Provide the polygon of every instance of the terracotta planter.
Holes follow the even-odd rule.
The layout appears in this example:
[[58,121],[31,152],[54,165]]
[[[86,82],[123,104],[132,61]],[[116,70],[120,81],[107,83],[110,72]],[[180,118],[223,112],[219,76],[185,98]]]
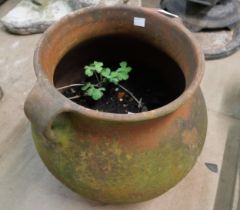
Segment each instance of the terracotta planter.
[[[191,35],[178,20],[167,17],[149,9],[122,7],[109,7],[107,8],[91,8],[82,10],[67,16],[49,29],[43,36],[37,48],[34,59],[34,66],[37,77],[37,83],[29,95],[25,105],[25,112],[32,124],[33,137],[38,151],[43,161],[51,172],[67,186],[77,193],[90,199],[107,203],[126,203],[144,201],[160,195],[178,183],[190,171],[199,155],[204,143],[207,125],[207,117],[205,103],[199,85],[203,75],[204,63],[202,52],[197,46]],[[101,36],[110,34],[121,34],[130,35],[139,38],[163,51],[173,59],[182,69],[186,82],[186,87],[183,93],[169,104],[154,110],[137,114],[115,114],[99,112],[77,105],[63,96],[53,85],[53,79],[56,66],[61,58],[76,45]],[[135,16],[145,18],[145,27],[137,26],[132,23]]]

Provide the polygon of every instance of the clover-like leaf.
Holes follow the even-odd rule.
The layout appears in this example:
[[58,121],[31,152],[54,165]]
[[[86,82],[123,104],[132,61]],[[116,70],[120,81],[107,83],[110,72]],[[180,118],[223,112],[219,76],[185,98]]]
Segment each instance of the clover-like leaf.
[[89,77],[93,76],[94,72],[94,68],[93,70],[92,66],[86,66],[84,67],[85,71],[85,75]]
[[115,84],[118,84],[119,80],[119,76],[118,72],[114,71],[115,72],[111,72],[109,79],[109,81]]
[[126,61],[122,61],[121,63],[120,61],[120,67],[127,67],[127,62]]
[[92,96],[94,91],[94,86],[92,85],[89,87],[90,88],[86,90],[86,94],[89,96]]
[[101,62],[95,61],[94,60],[93,67],[96,71],[98,73],[100,73],[103,69],[103,63]]
[[106,78],[109,78],[111,72],[110,68],[104,68],[101,73],[102,76]]
[[119,80],[127,80],[129,77],[128,73],[126,72],[118,72],[118,76]]
[[98,100],[105,94],[103,93],[106,89],[102,87],[98,88],[96,88],[93,84],[89,83],[88,83],[82,87],[82,90],[85,91],[85,94],[91,97],[92,97],[93,100]]
[[121,63],[120,61],[120,68],[118,69],[122,69],[120,70],[127,72],[128,73],[133,69],[130,67],[126,65],[128,65],[126,61],[122,61]]
[[90,84],[89,82],[85,84],[81,89],[81,90],[86,91],[90,86],[91,88],[91,82]]
[[119,79],[115,78],[110,78],[112,79],[109,79],[112,84],[113,82],[116,86],[119,82]]
[[[97,84],[86,83],[81,89],[85,94],[86,95],[90,96],[94,100],[98,100],[103,97],[105,89],[103,86],[108,82],[118,85],[119,82],[123,80],[127,80],[129,77],[129,73],[132,69],[133,68],[129,67],[126,61],[123,61],[119,63],[120,67],[115,71],[111,71],[111,69],[109,68],[104,68],[104,66],[102,62],[95,61],[89,65],[84,67],[86,76],[91,77],[95,75],[98,82]],[[100,77],[97,76],[99,75]]]
[[98,100],[103,97],[104,93],[103,93],[105,90],[105,88],[95,88],[93,92],[92,97],[94,100]]
[[103,69],[103,64],[102,62],[94,61],[94,62],[89,65],[88,65],[84,67],[85,73],[86,76],[90,77],[94,75],[94,73],[101,73],[101,72]]
[[130,67],[126,67],[125,70],[127,73],[131,72],[132,68]]

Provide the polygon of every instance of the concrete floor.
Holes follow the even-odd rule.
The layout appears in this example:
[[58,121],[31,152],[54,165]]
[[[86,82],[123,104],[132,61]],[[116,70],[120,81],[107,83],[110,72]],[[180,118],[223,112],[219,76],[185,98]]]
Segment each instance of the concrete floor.
[[[30,125],[23,112],[23,106],[25,99],[35,82],[35,77],[32,64],[34,48],[41,35],[21,36],[14,36],[0,29],[0,84],[4,91],[5,96],[0,102],[0,210],[92,210],[96,209],[103,210],[222,210],[240,210],[239,197],[240,182],[239,161],[240,119],[240,52],[225,59],[207,62],[205,75],[201,85],[207,103],[209,123],[206,142],[199,158],[193,169],[179,184],[160,197],[147,202],[131,205],[125,205],[117,206],[100,204],[88,201],[69,190],[50,174],[41,161],[34,147],[30,130]],[[8,0],[0,9],[0,17],[16,4],[19,0]],[[218,172],[214,173],[205,166],[205,162],[217,164]]]

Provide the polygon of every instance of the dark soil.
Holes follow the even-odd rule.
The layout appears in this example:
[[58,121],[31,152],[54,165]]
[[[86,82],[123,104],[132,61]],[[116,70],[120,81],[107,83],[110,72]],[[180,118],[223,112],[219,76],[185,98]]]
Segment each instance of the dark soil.
[[185,88],[185,81],[183,73],[175,62],[160,50],[142,41],[135,38],[128,37],[121,35],[113,36],[99,38],[78,46],[66,54],[59,63],[56,69],[54,77],[54,82],[56,87],[61,87],[67,85],[78,83],[84,83],[86,80],[83,70],[84,66],[93,62],[94,60],[103,62],[105,66],[115,70],[121,61],[127,61],[129,66],[130,66],[134,69],[130,73],[130,78],[126,81],[119,83],[133,93],[138,100],[142,99],[142,106],[140,107],[129,94],[117,86],[110,84],[107,87],[102,99],[95,101],[88,96],[85,96],[79,88],[69,89],[62,93],[68,98],[73,96],[80,95],[80,98],[72,100],[76,103],[95,110],[114,113],[135,113],[152,110],[168,104],[182,94]]
[[110,84],[109,84],[106,91],[101,99],[97,101],[95,101],[90,97],[84,95],[83,91],[81,91],[81,88],[71,88],[63,92],[64,95],[69,98],[74,96],[79,95],[80,97],[76,99],[73,99],[73,101],[86,107],[88,107],[92,109],[105,112],[118,113],[125,113],[123,114],[132,113],[136,113],[144,111],[147,111],[147,107],[145,106],[143,102],[142,102],[140,107],[138,104],[128,93],[117,86]]

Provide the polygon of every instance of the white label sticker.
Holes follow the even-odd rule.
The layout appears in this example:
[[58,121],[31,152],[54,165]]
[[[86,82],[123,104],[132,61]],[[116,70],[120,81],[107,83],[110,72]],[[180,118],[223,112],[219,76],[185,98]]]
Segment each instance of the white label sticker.
[[145,27],[145,18],[138,17],[134,17],[134,25],[136,26]]

